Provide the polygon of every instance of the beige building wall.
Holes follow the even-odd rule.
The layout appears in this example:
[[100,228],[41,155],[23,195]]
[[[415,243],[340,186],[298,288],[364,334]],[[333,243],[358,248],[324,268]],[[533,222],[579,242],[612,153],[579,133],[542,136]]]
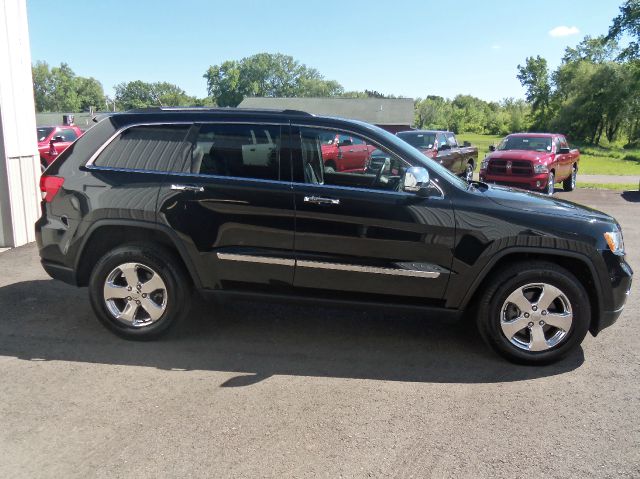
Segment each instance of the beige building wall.
[[40,170],[37,146],[35,114],[32,81],[30,48],[27,17],[26,0],[0,0],[0,246],[19,246],[35,240],[34,223],[39,216],[39,205],[40,199],[39,182]]

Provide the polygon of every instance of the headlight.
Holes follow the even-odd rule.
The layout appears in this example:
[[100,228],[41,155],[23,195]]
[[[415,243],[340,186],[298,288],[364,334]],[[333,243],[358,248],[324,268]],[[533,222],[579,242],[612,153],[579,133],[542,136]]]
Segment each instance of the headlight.
[[539,174],[544,173],[548,173],[549,171],[546,165],[542,164],[537,164],[535,165],[534,166],[534,173]]
[[608,232],[604,233],[605,239],[611,251],[615,254],[624,254],[624,246],[623,239],[621,231],[615,231],[613,232]]
[[490,160],[486,158],[482,160],[480,168],[482,170],[486,170],[488,167],[489,161]]

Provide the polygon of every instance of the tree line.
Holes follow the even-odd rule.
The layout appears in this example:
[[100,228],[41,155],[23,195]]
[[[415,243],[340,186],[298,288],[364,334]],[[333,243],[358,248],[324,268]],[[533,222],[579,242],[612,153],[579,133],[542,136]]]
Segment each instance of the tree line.
[[[586,37],[575,48],[567,47],[561,65],[550,73],[546,59],[539,56],[526,58],[523,65],[518,65],[517,77],[526,90],[526,100],[508,98],[492,103],[469,95],[459,95],[452,99],[435,96],[415,99],[415,127],[451,130],[458,133],[469,132],[502,135],[516,131],[532,131],[553,130],[565,133],[573,140],[598,144],[604,136],[610,141],[625,137],[629,143],[640,143],[640,0],[626,0],[606,35],[594,38]],[[113,98],[107,97],[99,80],[76,75],[66,62],[55,68],[44,62],[36,62],[33,66],[34,95],[37,112],[59,111],[124,110],[154,106],[236,106],[248,96],[286,97],[395,98],[375,91],[346,91],[338,81],[327,79],[317,70],[301,63],[289,55],[260,53],[240,60],[231,60],[209,67],[204,74],[208,96],[201,98],[190,96],[178,86],[167,82],[150,83],[138,80],[117,84]],[[618,41],[626,34],[631,40],[621,47]]]

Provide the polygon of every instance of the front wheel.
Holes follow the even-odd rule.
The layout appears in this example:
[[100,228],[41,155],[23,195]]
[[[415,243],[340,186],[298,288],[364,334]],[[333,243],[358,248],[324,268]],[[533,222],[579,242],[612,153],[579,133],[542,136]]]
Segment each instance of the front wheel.
[[464,175],[465,181],[469,182],[473,181],[474,169],[474,164],[470,161],[467,165]]
[[563,181],[563,187],[564,191],[572,191],[575,189],[576,183],[577,169],[576,165],[573,165],[571,175]]
[[587,294],[583,286],[571,272],[554,264],[545,262],[528,262],[517,264],[499,271],[492,279],[480,298],[477,322],[479,332],[485,341],[497,352],[513,362],[528,364],[544,364],[557,361],[582,342],[588,330],[591,319],[591,312]]
[[188,311],[190,284],[189,279],[181,266],[173,257],[171,253],[151,245],[132,245],[123,246],[108,252],[94,267],[89,284],[89,292],[92,307],[101,323],[113,332],[127,339],[150,339],[160,336],[185,317]]
[[547,184],[545,192],[546,194],[551,196],[554,193],[555,177],[553,172],[549,172],[547,180]]

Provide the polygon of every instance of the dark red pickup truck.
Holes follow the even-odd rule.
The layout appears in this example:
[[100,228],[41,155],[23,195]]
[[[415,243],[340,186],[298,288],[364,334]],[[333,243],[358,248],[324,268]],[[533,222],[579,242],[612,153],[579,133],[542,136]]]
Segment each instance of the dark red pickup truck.
[[421,151],[426,156],[436,161],[454,173],[463,177],[469,181],[473,180],[473,175],[478,159],[478,149],[466,143],[462,146],[459,145],[454,133],[449,131],[427,130],[410,130],[408,131],[397,132],[397,136]]
[[497,148],[490,147],[491,153],[481,162],[480,181],[502,184],[541,191],[551,195],[554,191],[554,183],[563,182],[564,191],[572,191],[575,187],[580,155],[579,150],[570,148],[564,135],[548,133],[519,133],[509,135],[503,139]]

